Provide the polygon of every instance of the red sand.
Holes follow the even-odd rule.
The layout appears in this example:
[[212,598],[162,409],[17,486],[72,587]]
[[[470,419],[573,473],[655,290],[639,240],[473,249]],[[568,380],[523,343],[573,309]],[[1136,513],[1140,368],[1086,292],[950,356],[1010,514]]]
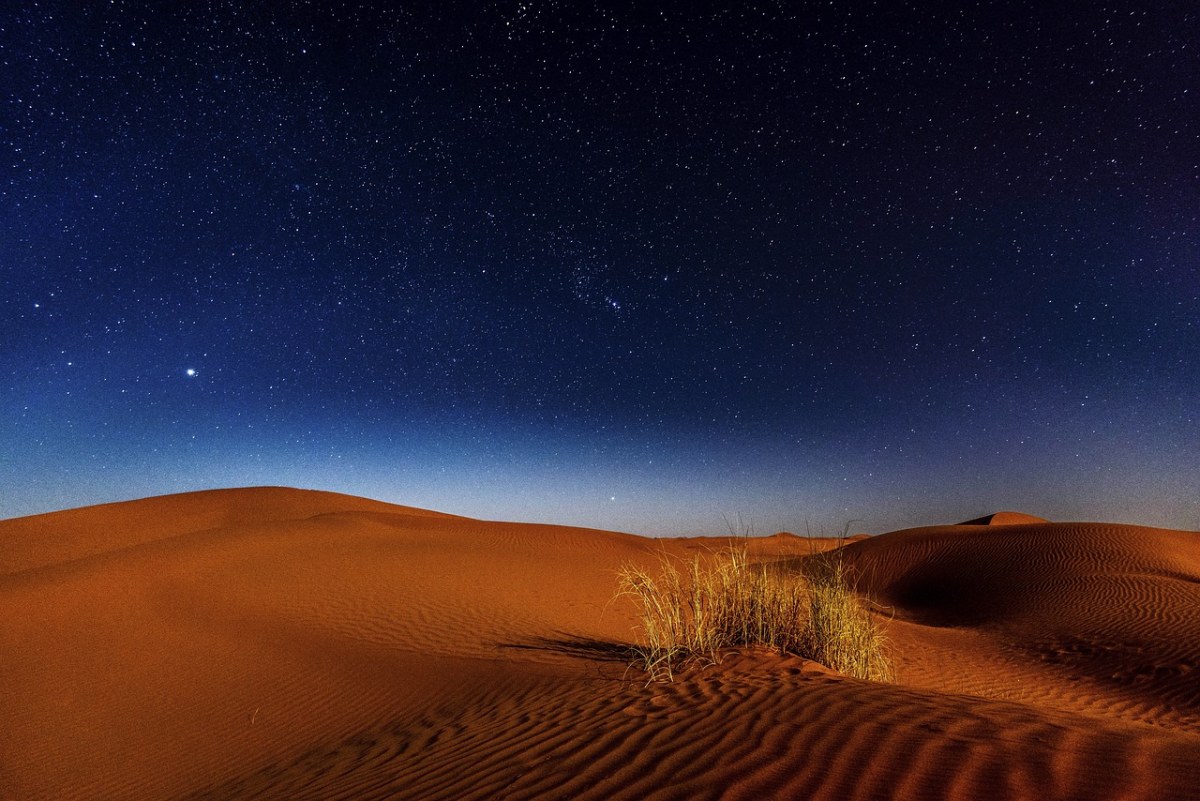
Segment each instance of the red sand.
[[[757,652],[728,655],[720,666],[683,672],[673,684],[651,684],[626,665],[621,646],[633,636],[632,608],[612,595],[622,563],[656,559],[660,547],[683,553],[718,541],[657,541],[593,530],[479,521],[331,494],[279,488],[185,494],[0,522],[0,799],[353,799],[1056,798],[1200,799],[1200,534],[1128,526],[1051,523],[1009,512],[968,525],[908,530],[850,542],[845,550],[891,639],[899,678],[891,685],[852,680],[801,659]],[[778,534],[754,543],[760,558],[799,559],[811,548],[806,540]]]

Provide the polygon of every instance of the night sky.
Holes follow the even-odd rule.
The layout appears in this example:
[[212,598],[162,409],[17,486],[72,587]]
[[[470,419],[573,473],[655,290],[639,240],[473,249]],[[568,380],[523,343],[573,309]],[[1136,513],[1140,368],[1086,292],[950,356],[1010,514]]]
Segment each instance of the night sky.
[[1194,4],[854,3],[490,3],[59,3],[5,2],[0,24],[0,518],[207,487],[277,484],[332,490],[477,517],[587,525],[649,534],[720,533],[738,515],[759,531],[892,530],[1014,509],[1060,520],[1111,520],[1200,529],[1200,12]]

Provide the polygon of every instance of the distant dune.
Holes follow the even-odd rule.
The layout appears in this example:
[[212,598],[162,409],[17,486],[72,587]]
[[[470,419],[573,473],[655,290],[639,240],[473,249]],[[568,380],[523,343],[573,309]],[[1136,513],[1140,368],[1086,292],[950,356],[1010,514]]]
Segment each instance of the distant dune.
[[[963,525],[901,530],[843,544],[843,554],[891,641],[898,680],[886,685],[848,678],[802,659],[752,650],[728,654],[718,666],[682,672],[672,684],[650,684],[625,661],[635,619],[629,601],[613,597],[619,567],[720,545],[721,539],[658,540],[579,528],[487,522],[322,492],[261,488],[176,495],[0,521],[0,799],[127,799],[1175,799],[1200,798],[1200,534],[1130,526],[1053,523],[1007,511]],[[790,566],[839,542],[780,534],[753,542],[753,557]]]
[[1002,511],[964,522],[960,525],[984,525],[995,526],[1014,525],[1047,523],[1048,521],[1042,518],[1018,512]]

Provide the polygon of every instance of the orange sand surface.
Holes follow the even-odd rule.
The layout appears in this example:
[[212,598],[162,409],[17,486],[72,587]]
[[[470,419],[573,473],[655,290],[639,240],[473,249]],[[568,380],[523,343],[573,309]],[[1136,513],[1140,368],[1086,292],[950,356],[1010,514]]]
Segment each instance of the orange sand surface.
[[[263,488],[167,496],[0,522],[0,799],[769,799],[1152,799],[1200,798],[1200,534],[1111,524],[1053,523],[1005,512],[967,524],[907,530],[850,541],[843,549],[890,640],[898,679],[889,685],[850,679],[803,659],[755,650],[727,654],[718,666],[685,670],[671,684],[650,684],[626,662],[636,620],[629,600],[613,598],[617,571],[625,562],[655,563],[663,548],[680,555],[721,544],[719,540],[665,540],[566,527],[486,522],[322,492]],[[839,543],[778,535],[753,542],[754,558],[792,563]]]

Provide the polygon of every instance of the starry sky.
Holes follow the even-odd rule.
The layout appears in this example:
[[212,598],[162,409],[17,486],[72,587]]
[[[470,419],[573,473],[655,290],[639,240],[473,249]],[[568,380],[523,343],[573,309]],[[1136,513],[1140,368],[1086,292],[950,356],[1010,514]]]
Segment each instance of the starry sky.
[[29,2],[0,10],[0,518],[199,488],[276,484],[333,490],[477,517],[584,525],[650,534],[721,533],[738,516],[757,531],[891,530],[1014,509],[1060,520],[1111,520],[1200,529],[1200,12],[1190,3],[1099,4],[882,2],[589,3],[519,0],[489,3]]

